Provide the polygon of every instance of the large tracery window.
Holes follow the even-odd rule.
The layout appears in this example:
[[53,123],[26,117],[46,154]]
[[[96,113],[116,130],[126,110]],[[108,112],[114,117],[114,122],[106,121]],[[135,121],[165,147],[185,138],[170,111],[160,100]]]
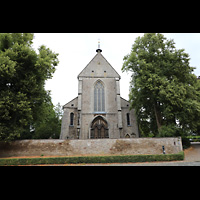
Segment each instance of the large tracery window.
[[105,96],[104,87],[101,81],[99,81],[95,84],[94,89],[94,112],[105,112]]

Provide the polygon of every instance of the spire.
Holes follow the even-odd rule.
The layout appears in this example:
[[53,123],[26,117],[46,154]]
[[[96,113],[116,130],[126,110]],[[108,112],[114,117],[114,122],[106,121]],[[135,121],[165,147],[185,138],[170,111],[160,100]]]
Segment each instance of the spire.
[[98,50],[97,48],[96,52],[102,52],[102,50],[100,48],[100,39],[98,39]]

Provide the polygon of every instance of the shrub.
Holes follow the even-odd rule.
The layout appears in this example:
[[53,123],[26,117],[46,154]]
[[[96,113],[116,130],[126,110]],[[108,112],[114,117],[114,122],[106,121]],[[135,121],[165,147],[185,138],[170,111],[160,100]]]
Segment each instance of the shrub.
[[72,157],[63,157],[35,158],[14,158],[10,159],[4,158],[0,159],[0,165],[27,165],[48,164],[64,164],[69,163],[67,164],[87,163],[114,163],[141,162],[163,161],[184,160],[184,152],[180,152],[176,154],[166,154],[146,155],[123,155],[103,156],[92,156]]
[[183,136],[187,134],[186,132],[185,132],[180,128],[173,124],[168,124],[170,125],[164,125],[160,128],[159,132],[158,137],[174,137]]
[[185,137],[189,139],[193,142],[200,142],[200,136],[195,136],[192,135]]
[[189,138],[185,137],[182,137],[182,143],[183,149],[186,149],[190,147],[191,145]]

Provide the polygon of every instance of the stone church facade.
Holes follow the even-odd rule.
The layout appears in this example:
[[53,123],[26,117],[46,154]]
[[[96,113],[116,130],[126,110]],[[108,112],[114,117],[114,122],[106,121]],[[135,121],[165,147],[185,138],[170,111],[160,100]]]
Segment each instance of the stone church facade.
[[96,50],[97,53],[93,59],[89,63],[80,73],[78,76],[78,96],[63,106],[64,112],[62,120],[60,139],[86,139],[109,138],[126,138],[139,137],[138,128],[135,115],[134,110],[129,110],[129,102],[121,97],[120,96],[120,76],[115,70],[101,54],[102,50],[100,48]]

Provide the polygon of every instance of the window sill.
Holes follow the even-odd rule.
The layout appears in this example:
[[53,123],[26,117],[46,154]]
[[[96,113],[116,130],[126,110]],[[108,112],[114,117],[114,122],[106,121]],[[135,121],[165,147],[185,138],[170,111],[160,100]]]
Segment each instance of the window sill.
[[106,112],[102,112],[98,111],[97,112],[93,112],[93,114],[106,114]]

